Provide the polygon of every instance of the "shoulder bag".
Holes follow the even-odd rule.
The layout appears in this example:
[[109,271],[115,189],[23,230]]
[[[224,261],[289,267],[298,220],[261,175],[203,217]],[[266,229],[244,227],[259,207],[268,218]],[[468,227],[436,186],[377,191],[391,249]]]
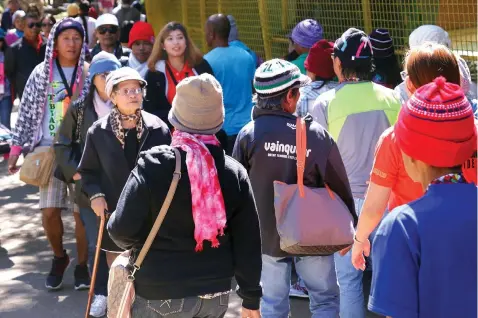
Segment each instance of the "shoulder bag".
[[131,318],[131,308],[135,298],[134,279],[134,275],[139,269],[154,240],[165,217],[175,193],[179,181],[181,177],[181,156],[178,149],[172,148],[175,153],[176,163],[172,181],[164,202],[152,228],[134,264],[131,266],[129,261],[131,253],[130,249],[118,256],[112,265],[109,273],[108,290],[108,296],[107,307],[108,309],[107,318]]
[[[50,179],[53,173],[53,169],[55,164],[55,156],[54,151],[53,146],[45,146],[35,147],[32,152],[26,155],[20,170],[20,180],[28,184],[39,187],[48,185]],[[70,86],[64,77],[64,75],[62,75],[62,79],[72,101],[76,100],[78,98],[83,86],[87,70],[88,70],[87,66],[84,66],[81,81],[79,87],[73,92],[71,91]],[[75,79],[76,69],[72,77],[72,81]],[[57,137],[56,133],[54,143],[55,143]],[[60,74],[63,74],[62,70]],[[59,68],[61,70],[60,65]]]
[[280,248],[287,253],[298,255],[330,255],[352,244],[354,235],[353,218],[348,208],[338,195],[325,184],[325,188],[315,188],[304,186],[303,181],[306,157],[307,133],[304,118],[297,118],[296,131],[297,177],[297,184],[287,184],[274,180],[274,203],[277,229],[280,237]]

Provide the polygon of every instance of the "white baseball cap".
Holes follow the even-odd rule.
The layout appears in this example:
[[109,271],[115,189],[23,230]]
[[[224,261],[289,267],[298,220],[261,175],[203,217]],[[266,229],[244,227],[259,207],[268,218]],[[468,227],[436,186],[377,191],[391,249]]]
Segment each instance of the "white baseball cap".
[[110,25],[119,26],[118,20],[115,15],[107,13],[106,13],[99,16],[95,23],[95,28],[97,28],[104,25]]
[[113,71],[107,76],[105,86],[105,91],[110,98],[112,96],[114,86],[122,82],[130,80],[135,80],[139,82],[142,87],[146,87],[147,83],[136,70],[129,67],[123,67]]

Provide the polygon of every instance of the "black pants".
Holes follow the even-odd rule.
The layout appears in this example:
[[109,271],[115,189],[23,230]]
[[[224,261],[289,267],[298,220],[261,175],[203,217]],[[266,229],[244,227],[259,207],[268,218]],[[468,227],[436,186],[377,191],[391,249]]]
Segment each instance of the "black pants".
[[160,318],[164,317],[173,318],[223,318],[227,312],[229,299],[229,295],[225,294],[211,299],[202,299],[198,297],[189,297],[181,299],[157,300],[147,300],[136,295],[131,314],[132,318]]

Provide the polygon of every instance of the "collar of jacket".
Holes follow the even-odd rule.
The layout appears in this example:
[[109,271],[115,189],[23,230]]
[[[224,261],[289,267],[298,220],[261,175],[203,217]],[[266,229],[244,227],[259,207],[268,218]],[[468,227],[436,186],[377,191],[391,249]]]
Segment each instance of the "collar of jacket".
[[[141,111],[141,115],[143,120],[143,124],[146,129],[148,130],[152,130],[157,129],[161,127],[161,123],[160,119],[153,115],[149,113],[142,110]],[[107,130],[112,131],[112,128],[110,122],[110,115],[108,114],[109,115],[105,116],[100,120],[102,121],[100,127],[103,129]]]
[[[298,118],[294,115],[283,110],[273,110],[261,109],[255,106],[253,108],[252,115],[252,119],[254,120],[262,116],[280,116],[285,117],[290,119],[294,119]],[[309,122],[313,121],[313,117],[309,114],[306,114],[308,115],[304,117],[304,121]]]

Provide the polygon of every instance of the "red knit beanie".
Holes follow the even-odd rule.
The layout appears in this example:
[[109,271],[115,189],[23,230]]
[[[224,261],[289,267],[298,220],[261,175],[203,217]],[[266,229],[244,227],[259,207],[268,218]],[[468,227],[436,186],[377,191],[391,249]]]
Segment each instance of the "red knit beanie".
[[310,50],[304,64],[305,69],[313,73],[318,77],[322,79],[331,79],[335,77],[335,73],[333,67],[333,62],[331,57],[333,50],[334,44],[330,43],[323,39],[315,43]]
[[154,32],[152,25],[146,22],[138,21],[138,22],[134,23],[130,31],[129,37],[128,46],[130,49],[132,47],[133,43],[139,40],[142,40],[151,42],[151,44],[154,44],[155,37]]
[[395,134],[399,146],[404,153],[413,158],[424,162],[432,166],[445,168],[458,166],[463,164],[473,155],[477,148],[477,131],[471,106],[460,87],[452,83],[447,83],[445,77],[438,77],[434,81],[419,88],[415,92],[401,110],[397,122],[394,127]]

